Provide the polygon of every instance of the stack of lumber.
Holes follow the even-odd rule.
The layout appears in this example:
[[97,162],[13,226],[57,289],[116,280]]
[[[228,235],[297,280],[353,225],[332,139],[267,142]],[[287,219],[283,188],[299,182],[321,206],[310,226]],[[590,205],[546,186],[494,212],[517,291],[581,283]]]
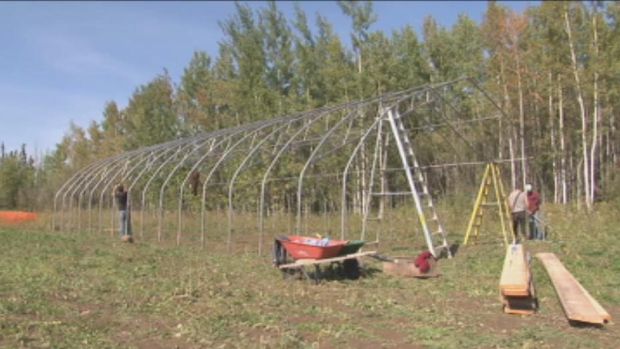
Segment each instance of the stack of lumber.
[[552,282],[567,317],[571,321],[594,324],[603,324],[610,321],[611,317],[605,310],[588,292],[564,266],[556,256],[552,253],[538,253],[536,256],[543,264]]
[[501,276],[500,283],[500,297],[506,313],[526,315],[533,314],[536,310],[537,306],[537,302],[531,274],[525,251],[522,244],[513,244],[508,246]]

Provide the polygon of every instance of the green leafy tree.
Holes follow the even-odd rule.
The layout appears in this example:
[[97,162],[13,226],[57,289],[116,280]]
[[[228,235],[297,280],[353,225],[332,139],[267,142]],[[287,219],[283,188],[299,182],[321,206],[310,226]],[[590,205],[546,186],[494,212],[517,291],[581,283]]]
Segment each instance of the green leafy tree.
[[318,35],[316,41],[316,60],[321,63],[317,72],[318,87],[317,101],[319,105],[323,105],[351,100],[355,82],[354,77],[354,65],[349,54],[338,37],[333,31],[332,25],[323,17],[319,15],[317,19]]
[[309,26],[307,16],[297,2],[295,5],[295,16],[294,26],[298,34],[293,36],[295,57],[294,66],[293,86],[298,89],[296,93],[299,99],[299,104],[308,107],[318,107],[316,99],[321,93],[316,74],[319,66],[316,56],[317,55],[316,42]]
[[[620,137],[617,131],[620,106],[619,65],[620,47],[620,6],[612,2],[544,2],[519,14],[493,1],[489,2],[483,22],[479,24],[462,14],[451,28],[441,26],[431,17],[426,17],[420,38],[409,25],[389,33],[370,29],[377,19],[371,2],[339,2],[340,9],[352,20],[351,49],[346,46],[325,17],[317,14],[313,27],[298,3],[293,18],[287,19],[274,1],[256,10],[237,2],[235,14],[219,23],[223,33],[218,55],[212,58],[200,50],[194,53],[179,82],[178,92],[166,72],[137,89],[123,110],[113,102],[106,103],[101,121],[91,123],[86,131],[73,125],[54,151],[44,159],[40,173],[35,172],[46,198],[70,174],[92,161],[133,149],[200,132],[217,130],[279,115],[367,97],[429,83],[437,83],[465,76],[477,77],[490,94],[498,99],[507,116],[500,121],[499,132],[488,138],[489,142],[480,151],[515,160],[510,165],[511,185],[523,180],[534,181],[542,188],[552,188],[556,201],[565,202],[586,197],[589,205],[602,180],[612,183]],[[305,160],[303,150],[298,158],[292,157],[278,164],[273,176],[295,176]],[[420,149],[420,159],[443,161],[451,156],[448,148],[435,147]],[[285,206],[295,205],[292,186],[271,194]],[[333,199],[335,194],[326,186],[314,194]],[[224,181],[227,173],[217,173],[214,182]],[[481,106],[474,103],[463,106],[471,111]],[[364,159],[354,164],[358,170],[366,166]],[[484,115],[489,111],[482,109],[474,112]],[[263,154],[265,163],[271,154]]]
[[236,79],[233,103],[235,107],[235,119],[240,124],[266,118],[274,112],[274,102],[272,96],[269,92],[266,80],[266,60],[263,42],[263,32],[257,23],[254,12],[246,5],[236,3],[237,12],[233,17],[220,23],[225,37],[222,44],[227,46],[225,52],[231,54],[236,73]]
[[127,107],[124,112],[126,128],[125,139],[124,145],[126,149],[131,149],[165,142],[176,138],[180,132],[180,123],[175,110],[175,103],[174,88],[169,76],[166,73],[157,77],[146,85],[141,86],[136,90],[131,98]]
[[219,128],[219,124],[215,114],[214,93],[214,79],[211,67],[211,58],[204,52],[195,52],[188,66],[184,71],[178,93],[179,110],[182,117],[182,129],[187,133],[192,134],[201,131],[211,131]]
[[397,62],[392,41],[381,32],[374,32],[369,35],[366,45],[366,60],[365,64],[367,67],[363,73],[364,77],[363,82],[363,86],[364,90],[363,95],[367,96],[380,95],[392,90],[396,89],[398,77]]
[[430,72],[429,67],[426,63],[423,50],[423,43],[420,42],[415,32],[411,26],[407,25],[402,29],[394,32],[392,36],[393,59],[395,60],[396,67],[392,73],[396,76],[397,89],[405,89],[414,86],[422,85],[430,82]]
[[483,38],[480,27],[468,16],[461,14],[458,18],[457,22],[453,27],[451,33],[452,38],[451,42],[453,46],[452,51],[453,55],[446,57],[451,60],[452,70],[446,78],[450,79],[465,76],[476,78],[482,81],[485,69]]
[[430,82],[433,83],[449,80],[455,76],[453,62],[453,58],[456,53],[456,48],[453,43],[453,39],[448,30],[438,25],[433,17],[429,16],[425,18],[423,26],[424,34],[424,44],[427,62],[430,73]]
[[115,102],[107,102],[104,108],[103,116],[103,120],[101,124],[102,141],[102,146],[99,152],[99,157],[104,157],[117,154],[123,151],[125,143],[126,124],[122,113]]
[[286,114],[290,109],[293,98],[293,94],[296,90],[295,82],[293,78],[293,67],[294,53],[292,48],[293,36],[292,31],[287,22],[282,12],[277,9],[276,2],[273,1],[269,3],[268,7],[260,12],[260,24],[264,39],[266,78],[267,87],[273,96],[270,99],[276,100],[276,114]]
[[368,1],[339,1],[338,3],[342,11],[351,18],[353,26],[353,32],[351,36],[353,46],[356,52],[356,57],[358,73],[362,74],[363,66],[363,52],[367,41],[369,37],[369,29],[371,25],[377,21],[377,16],[373,10],[372,2]]

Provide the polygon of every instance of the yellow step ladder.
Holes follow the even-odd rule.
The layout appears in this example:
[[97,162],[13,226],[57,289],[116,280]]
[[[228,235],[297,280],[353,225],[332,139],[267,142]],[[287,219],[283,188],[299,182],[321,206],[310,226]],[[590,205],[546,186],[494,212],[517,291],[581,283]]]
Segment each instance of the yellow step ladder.
[[[506,247],[508,244],[508,238],[507,233],[512,231],[511,216],[501,177],[500,170],[497,164],[490,163],[486,166],[482,181],[467,228],[464,240],[463,245],[467,245],[471,235],[477,238],[480,233],[480,229],[484,212],[486,207],[497,208],[501,226],[501,231]],[[494,192],[495,201],[489,202],[489,194]],[[514,234],[510,234],[512,237],[514,244]]]

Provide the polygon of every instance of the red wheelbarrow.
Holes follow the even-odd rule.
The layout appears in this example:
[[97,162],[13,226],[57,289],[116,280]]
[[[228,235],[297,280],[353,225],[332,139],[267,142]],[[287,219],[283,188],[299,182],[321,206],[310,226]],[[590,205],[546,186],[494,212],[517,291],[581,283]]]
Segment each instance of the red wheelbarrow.
[[[319,265],[328,264],[331,266],[334,264],[338,265],[346,277],[356,279],[360,276],[359,264],[358,257],[375,255],[376,251],[358,252],[360,248],[364,245],[364,241],[356,240],[351,241],[345,240],[333,240],[293,235],[291,236],[282,236],[275,239],[274,248],[274,265],[282,271],[285,277],[291,274],[299,273],[309,279],[313,279],[317,284],[322,274]],[[315,271],[313,278],[305,271],[305,266],[315,266]],[[293,262],[288,262],[287,255],[292,258]]]
[[339,240],[321,239],[317,238],[292,235],[294,236],[287,236],[286,239],[280,238],[279,240],[292,258],[296,260],[303,259],[323,259],[338,256],[340,252],[349,241],[343,240]]

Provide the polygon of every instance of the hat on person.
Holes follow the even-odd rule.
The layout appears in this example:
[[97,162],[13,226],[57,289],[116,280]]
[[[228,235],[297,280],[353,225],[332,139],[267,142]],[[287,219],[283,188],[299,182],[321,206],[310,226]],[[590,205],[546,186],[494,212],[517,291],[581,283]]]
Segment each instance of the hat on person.
[[532,185],[530,184],[526,184],[525,186],[525,190],[528,192],[532,191]]

